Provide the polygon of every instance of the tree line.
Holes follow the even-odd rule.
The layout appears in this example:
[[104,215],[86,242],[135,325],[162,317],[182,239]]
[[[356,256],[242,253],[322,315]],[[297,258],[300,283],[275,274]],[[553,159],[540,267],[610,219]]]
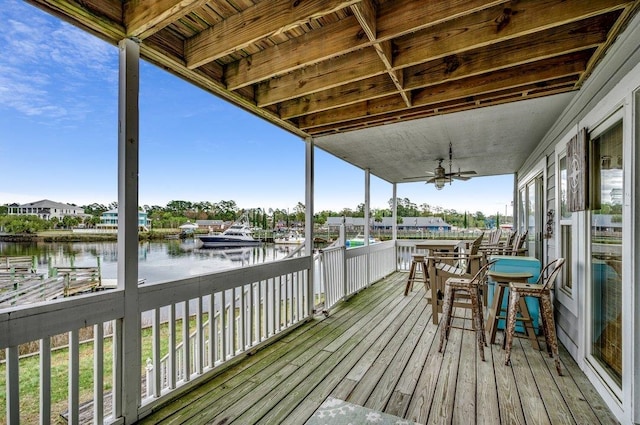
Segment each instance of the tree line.
[[[234,221],[246,213],[252,226],[265,229],[275,229],[283,227],[304,226],[306,206],[300,202],[292,209],[269,208],[259,207],[242,209],[232,200],[194,202],[182,200],[171,200],[166,206],[152,205],[144,205],[140,208],[147,213],[152,229],[166,229],[177,228],[184,223],[199,220],[220,220],[225,222]],[[83,218],[68,216],[61,219],[42,220],[34,216],[9,216],[7,206],[0,206],[0,229],[10,233],[32,233],[52,229],[69,229],[81,225],[91,228],[100,223],[100,216],[107,211],[118,208],[117,201],[107,205],[96,203],[81,206],[87,216]],[[412,202],[407,198],[397,198],[397,217],[440,217],[452,226],[460,228],[479,228],[492,227],[505,222],[505,218],[498,215],[486,217],[482,212],[459,212],[453,209],[446,209],[424,203],[419,205]],[[314,214],[314,222],[318,225],[324,225],[329,217],[365,217],[365,206],[362,202],[355,209],[345,208],[339,211],[323,210]],[[370,216],[373,221],[381,222],[383,217],[391,217],[393,200],[389,199],[387,208],[371,209]]]

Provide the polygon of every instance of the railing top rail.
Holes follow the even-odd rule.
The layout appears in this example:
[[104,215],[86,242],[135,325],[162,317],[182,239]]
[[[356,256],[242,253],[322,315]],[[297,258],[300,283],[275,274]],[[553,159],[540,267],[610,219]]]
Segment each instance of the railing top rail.
[[309,256],[303,256],[279,261],[195,276],[179,280],[142,285],[139,289],[139,306],[140,311],[146,311],[173,303],[185,301],[205,295],[230,289],[295,272],[311,269],[313,265],[313,258]]

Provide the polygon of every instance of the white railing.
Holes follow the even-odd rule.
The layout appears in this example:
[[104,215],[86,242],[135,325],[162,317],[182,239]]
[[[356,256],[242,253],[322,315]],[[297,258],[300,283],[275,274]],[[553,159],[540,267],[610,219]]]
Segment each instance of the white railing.
[[[313,265],[311,257],[300,257],[281,261],[164,283],[140,286],[138,292],[140,318],[143,325],[140,341],[142,359],[150,358],[152,363],[141,365],[138,393],[142,401],[139,410],[140,418],[157,404],[204,378],[207,372],[264,343],[267,339],[296,325],[311,316],[309,281],[309,271]],[[69,423],[85,422],[86,418],[95,423],[122,423],[121,396],[124,392],[122,374],[136,373],[122,362],[124,311],[124,290],[114,290],[0,310],[0,348],[4,349],[5,359],[0,365],[0,380],[6,376],[6,402],[0,406],[0,423],[55,423],[59,414],[64,414]],[[167,369],[166,378],[157,373],[150,382],[145,378],[147,365],[156,370]],[[34,383],[26,389],[23,381],[35,371],[41,372]],[[105,338],[104,327],[114,330],[113,335]],[[60,339],[64,339],[62,350],[54,348]],[[91,333],[90,344],[79,342]],[[61,387],[67,390],[60,396],[60,382],[69,382]],[[83,381],[92,382],[92,388],[84,388]],[[168,354],[164,368],[161,353]],[[24,396],[29,392],[35,393],[35,402],[32,395]],[[213,311],[213,320],[209,320],[209,313]],[[188,344],[181,344],[186,340],[194,341]]]
[[[339,247],[329,248],[314,256],[303,256],[275,262],[156,284],[140,285],[137,294],[141,326],[139,341],[140,359],[139,388],[127,388],[125,376],[137,372],[123,362],[125,319],[125,290],[113,290],[0,310],[0,349],[4,349],[5,358],[0,360],[0,376],[6,377],[6,405],[0,407],[0,422],[50,424],[58,421],[58,415],[63,414],[69,423],[123,423],[123,394],[139,393],[138,417],[143,417],[159,404],[183,393],[207,378],[208,373],[246,353],[257,349],[271,338],[298,325],[313,315],[313,305],[321,301],[326,312],[341,300],[395,271],[398,257],[395,242],[389,241],[350,249]],[[40,372],[33,385],[26,382],[33,372]],[[310,270],[315,270],[313,286],[309,282]],[[65,389],[60,394],[60,381]]]
[[332,247],[321,251],[321,277],[325,288],[324,297],[325,301],[324,306],[325,313],[341,300],[365,288],[374,282],[396,271],[395,246],[394,240],[347,249],[343,246]]

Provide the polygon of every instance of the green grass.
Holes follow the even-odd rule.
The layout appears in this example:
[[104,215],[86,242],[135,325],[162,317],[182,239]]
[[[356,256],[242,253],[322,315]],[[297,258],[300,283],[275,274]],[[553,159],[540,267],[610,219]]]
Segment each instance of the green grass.
[[[38,423],[39,417],[40,356],[35,355],[22,357],[19,362],[20,378],[20,411],[21,423]],[[67,347],[51,351],[51,387],[52,423],[57,423],[60,414],[68,409],[68,369],[69,357]],[[80,389],[80,404],[92,400],[93,396],[94,366],[93,368],[94,350],[92,341],[80,344],[79,351],[80,371],[79,375]],[[103,348],[104,356],[104,389],[105,393],[112,390],[113,374],[112,337],[108,336],[104,338]],[[152,333],[152,328],[143,328],[141,332],[141,359],[142,365],[141,374],[144,373],[146,358],[153,358]],[[6,363],[1,363],[0,368],[0,423],[6,423]],[[163,323],[160,327],[161,347],[161,358],[168,353],[169,326]],[[182,320],[178,319],[176,323],[176,345],[182,341]],[[190,333],[195,329],[195,320],[193,317],[190,321]],[[203,314],[203,322],[207,320],[207,315]]]

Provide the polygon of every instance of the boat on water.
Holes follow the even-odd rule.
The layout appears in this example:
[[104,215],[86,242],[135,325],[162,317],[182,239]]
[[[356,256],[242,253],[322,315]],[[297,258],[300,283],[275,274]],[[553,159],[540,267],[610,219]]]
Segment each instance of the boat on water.
[[274,244],[284,244],[299,245],[304,243],[305,239],[304,235],[301,235],[298,231],[292,230],[284,234],[278,236],[274,236]]
[[[364,235],[360,234],[359,233],[356,237],[349,239],[346,240],[345,245],[347,247],[353,247],[362,246],[365,244],[365,240]],[[380,241],[370,236],[369,237],[369,244],[373,244]]]
[[221,233],[216,234],[200,235],[198,237],[205,248],[217,248],[232,247],[253,246],[260,245],[262,241],[253,237],[251,229],[245,221],[237,221]]

